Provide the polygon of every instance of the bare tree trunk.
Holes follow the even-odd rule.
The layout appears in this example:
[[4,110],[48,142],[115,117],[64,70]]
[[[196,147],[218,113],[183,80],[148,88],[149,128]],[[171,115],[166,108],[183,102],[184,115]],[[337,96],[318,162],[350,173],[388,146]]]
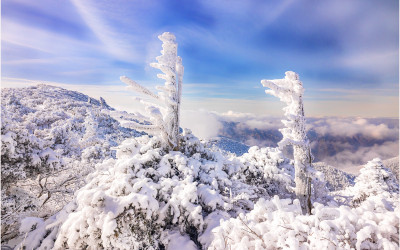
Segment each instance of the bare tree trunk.
[[171,116],[171,125],[169,133],[169,137],[170,143],[171,145],[172,143],[173,147],[170,147],[174,150],[178,150],[179,148],[179,116],[178,111],[179,113],[178,106],[176,105],[172,105],[168,108],[172,111],[169,111]]
[[308,149],[303,146],[299,146],[295,145],[297,146],[293,146],[294,150],[294,155],[295,177],[295,182],[296,186],[295,191],[296,195],[299,200],[304,214],[311,214],[311,177],[308,176],[308,169],[311,164],[311,156]]

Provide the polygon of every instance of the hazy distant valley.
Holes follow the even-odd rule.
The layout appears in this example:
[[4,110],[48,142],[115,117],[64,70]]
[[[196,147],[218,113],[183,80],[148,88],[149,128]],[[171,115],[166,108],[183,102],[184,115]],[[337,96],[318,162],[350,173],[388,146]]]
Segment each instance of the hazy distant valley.
[[[309,129],[307,134],[312,146],[312,152],[315,158],[314,162],[325,162],[340,169],[352,171],[355,167],[363,164],[372,158],[379,157],[382,159],[389,159],[398,156],[398,139],[399,123],[398,119],[384,118],[378,118],[362,119],[362,126],[370,126],[369,130],[362,129],[360,124],[359,133],[340,128],[345,125],[351,128],[351,125],[358,127],[355,123],[362,118],[307,118]],[[278,129],[282,126],[279,118],[271,118],[267,121],[266,117],[254,118],[260,124],[265,123],[264,127],[260,126],[254,127],[240,121],[226,121],[223,116],[219,117],[222,125],[218,135],[227,138],[237,141],[249,146],[263,146],[276,147],[278,142],[282,139],[282,135]],[[243,145],[238,151],[232,150],[236,153],[244,153],[246,149]],[[334,125],[340,125],[336,131]],[[286,152],[290,155],[290,151]]]

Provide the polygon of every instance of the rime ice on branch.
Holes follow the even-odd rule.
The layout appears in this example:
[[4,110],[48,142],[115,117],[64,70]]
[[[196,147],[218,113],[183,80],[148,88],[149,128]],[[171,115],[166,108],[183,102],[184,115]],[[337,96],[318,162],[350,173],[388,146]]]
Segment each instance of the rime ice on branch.
[[172,149],[179,149],[179,130],[180,108],[182,88],[182,82],[184,69],[182,65],[182,59],[177,54],[177,44],[175,41],[175,37],[172,33],[166,32],[157,37],[163,42],[161,53],[162,55],[156,58],[158,62],[149,65],[160,70],[164,73],[162,74],[157,74],[158,78],[166,80],[164,86],[157,86],[157,89],[161,91],[157,94],[156,94],[125,76],[120,77],[121,81],[127,84],[135,91],[148,96],[164,104],[164,108],[155,104],[146,102],[142,100],[140,101],[146,105],[146,110],[150,116],[151,125],[143,125],[132,122],[123,124],[126,126],[154,135],[161,135],[162,140]]
[[268,80],[262,80],[261,82],[264,87],[271,88],[265,91],[268,94],[278,97],[281,101],[286,103],[287,105],[284,109],[287,120],[282,120],[282,121],[286,127],[279,130],[283,135],[283,139],[278,144],[280,148],[282,148],[288,145],[292,145],[294,150],[295,172],[296,194],[300,202],[304,213],[311,213],[311,179],[308,172],[308,168],[311,167],[312,159],[309,140],[306,135],[306,124],[304,116],[303,102],[302,97],[304,91],[302,83],[299,79],[299,76],[295,72],[287,71],[284,79]]

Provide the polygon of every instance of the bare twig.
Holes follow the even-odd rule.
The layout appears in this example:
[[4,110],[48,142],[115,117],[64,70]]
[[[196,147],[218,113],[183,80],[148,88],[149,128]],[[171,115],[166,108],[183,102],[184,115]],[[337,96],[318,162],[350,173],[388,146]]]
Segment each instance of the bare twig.
[[[251,233],[257,236],[260,240],[264,242],[261,236],[259,235],[250,228],[240,217],[241,216],[238,216],[239,220],[251,231],[247,233]],[[245,230],[244,230],[244,231],[248,232]]]

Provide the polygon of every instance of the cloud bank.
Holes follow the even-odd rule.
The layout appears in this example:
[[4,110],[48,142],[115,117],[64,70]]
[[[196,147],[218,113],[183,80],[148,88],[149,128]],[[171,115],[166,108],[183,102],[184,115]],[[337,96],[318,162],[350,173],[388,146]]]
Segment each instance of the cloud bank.
[[[307,119],[308,135],[311,142],[313,153],[317,161],[323,161],[333,166],[343,169],[348,169],[352,167],[361,165],[374,158],[388,159],[399,155],[399,124],[398,119],[384,118],[364,118],[356,117],[352,118],[330,117],[316,118],[312,117]],[[185,112],[182,114],[184,122],[183,125],[192,129],[196,135],[202,138],[207,139],[218,136],[223,136],[246,144],[250,146],[267,146],[276,147],[278,141],[283,137],[278,130],[284,126],[281,122],[282,117],[260,116],[248,113],[239,113],[231,111],[223,113],[202,111],[195,111]]]

